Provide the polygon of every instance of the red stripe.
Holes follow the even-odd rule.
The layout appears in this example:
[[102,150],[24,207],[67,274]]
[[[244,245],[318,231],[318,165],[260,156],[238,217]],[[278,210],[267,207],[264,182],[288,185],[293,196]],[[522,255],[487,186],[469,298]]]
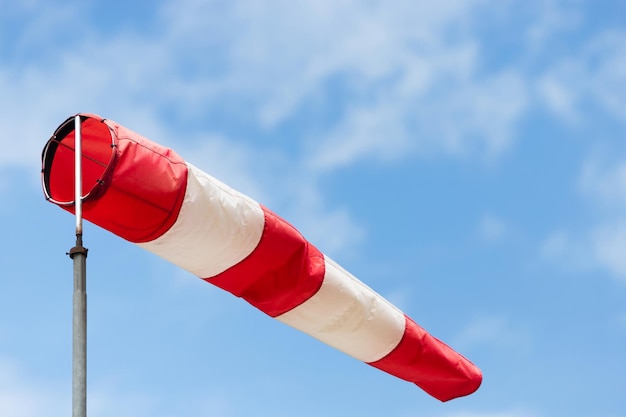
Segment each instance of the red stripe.
[[415,384],[434,397],[442,401],[446,401],[470,394],[477,390],[482,381],[482,373],[475,365],[443,343],[429,334],[422,328],[406,316],[406,326],[404,335],[400,343],[390,354],[375,362],[369,364],[379,369]]
[[187,183],[188,168],[185,161],[171,149],[157,144],[119,125],[118,136],[118,159],[111,182],[111,186],[104,197],[108,198],[106,206],[101,201],[98,208],[106,213],[107,209],[116,213],[115,216],[107,215],[112,221],[106,229],[134,243],[147,242],[158,238],[171,228],[176,221],[184,200]]
[[264,230],[258,245],[250,255],[238,264],[216,276],[205,280],[245,300],[271,317],[275,317],[296,307],[308,299],[318,291],[324,279],[325,267],[323,254],[311,244],[290,224],[262,206],[265,219]]
[[[151,241],[161,236],[175,223],[184,199],[187,181],[187,166],[184,160],[172,150],[157,144],[118,124],[92,115],[82,115],[85,119],[82,124],[83,174],[84,192],[93,191],[91,196],[83,202],[83,215],[85,219],[127,240],[136,243]],[[57,138],[61,143],[55,150],[51,164],[43,168],[50,187],[51,197],[56,200],[73,200],[73,182],[67,180],[74,177],[74,131],[70,130]],[[74,206],[61,206],[67,210],[74,213]],[[111,147],[112,136],[116,147]]]

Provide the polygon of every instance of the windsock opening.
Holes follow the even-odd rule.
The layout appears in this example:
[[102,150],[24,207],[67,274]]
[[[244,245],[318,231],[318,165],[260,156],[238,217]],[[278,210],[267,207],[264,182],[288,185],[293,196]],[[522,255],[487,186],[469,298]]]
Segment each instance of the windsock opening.
[[[174,224],[183,201],[187,184],[187,166],[184,160],[170,149],[154,143],[140,135],[114,122],[92,114],[80,114],[81,126],[83,218],[131,242],[138,243],[150,241],[162,235]],[[47,199],[74,214],[74,178],[75,138],[74,115],[60,125],[44,147],[42,158],[42,185]]]
[[[42,158],[43,164],[42,177],[44,192],[48,200],[62,206],[69,206],[75,204],[74,182],[66,180],[74,177],[75,132],[74,117],[70,117],[58,127],[44,148]],[[82,173],[83,177],[81,194],[85,202],[96,196],[106,184],[104,178],[112,165],[115,157],[113,136],[108,126],[100,120],[85,116],[81,116],[82,158]]]

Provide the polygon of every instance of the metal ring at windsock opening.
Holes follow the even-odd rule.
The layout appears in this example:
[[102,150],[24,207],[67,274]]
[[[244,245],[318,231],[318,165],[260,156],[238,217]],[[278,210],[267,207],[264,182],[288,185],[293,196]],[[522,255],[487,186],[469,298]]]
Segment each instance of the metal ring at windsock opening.
[[[46,198],[53,203],[63,206],[71,206],[75,204],[75,194],[70,181],[54,181],[58,178],[67,178],[73,169],[73,164],[75,148],[75,116],[71,116],[62,123],[55,131],[45,146],[42,153],[42,185]],[[96,196],[104,191],[106,184],[105,179],[113,168],[115,157],[115,142],[113,133],[103,119],[92,117],[88,115],[80,115],[81,125],[85,138],[85,145],[82,150],[83,168],[83,188],[80,193],[84,201]],[[108,143],[102,140],[109,137]]]
[[[170,228],[177,218],[171,213],[177,213],[184,197],[187,178],[187,168],[184,160],[173,151],[155,143],[113,121],[89,113],[81,113],[82,149],[83,218],[116,234],[125,239],[135,243],[150,241]],[[74,177],[75,132],[73,115],[59,126],[45,146],[42,155],[42,183],[46,199],[74,214],[74,184],[66,179]],[[151,173],[141,171],[147,164],[159,172],[159,184],[155,185],[150,181]]]

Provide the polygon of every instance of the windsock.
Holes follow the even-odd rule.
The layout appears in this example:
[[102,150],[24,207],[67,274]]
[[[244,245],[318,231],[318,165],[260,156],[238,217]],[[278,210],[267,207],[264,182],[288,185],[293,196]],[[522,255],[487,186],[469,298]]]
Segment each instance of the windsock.
[[[310,243],[289,223],[249,197],[235,190],[187,162],[172,150],[155,143],[115,122],[93,114],[79,114],[81,122],[83,218],[169,261],[206,281],[242,298],[262,312],[378,369],[415,384],[437,399],[445,401],[473,393],[481,385],[482,373],[475,365],[427,332],[397,308],[348,272]],[[74,213],[74,159],[75,141],[73,115],[59,126],[45,146],[42,155],[42,186],[47,200]]]

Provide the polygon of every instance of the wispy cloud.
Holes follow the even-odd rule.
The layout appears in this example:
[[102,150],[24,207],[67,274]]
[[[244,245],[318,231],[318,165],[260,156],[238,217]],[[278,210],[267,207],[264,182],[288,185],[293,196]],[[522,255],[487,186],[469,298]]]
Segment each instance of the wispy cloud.
[[626,161],[622,160],[613,163],[609,160],[596,158],[585,162],[580,178],[581,189],[604,214],[602,221],[595,225],[590,232],[589,241],[591,255],[596,263],[607,270],[612,275],[626,283],[626,226]]
[[[326,170],[366,158],[394,159],[410,151],[461,153],[473,152],[496,154],[507,148],[513,138],[513,128],[527,107],[525,80],[511,69],[486,75],[479,73],[477,42],[468,24],[481,2],[428,2],[420,5],[400,3],[383,7],[375,3],[343,2],[300,2],[297,6],[283,2],[273,2],[262,7],[255,1],[245,1],[230,5],[203,4],[193,1],[164,5],[161,31],[156,39],[129,38],[100,47],[99,55],[111,61],[115,54],[125,56],[141,54],[141,60],[131,60],[130,72],[116,71],[129,92],[153,97],[155,108],[168,108],[175,117],[217,117],[227,114],[260,129],[276,129],[293,117],[303,117],[306,106],[324,106],[335,110],[330,114],[301,124],[316,134],[296,133],[294,140],[309,140],[310,166]],[[141,88],[158,74],[168,76],[170,81],[153,89]],[[196,36],[200,28],[208,34],[204,39]]]
[[[157,30],[124,30],[123,36],[104,33],[99,29],[83,25],[84,37],[70,40],[64,48],[50,46],[49,62],[23,60],[19,67],[0,71],[0,84],[6,97],[2,128],[9,136],[28,138],[19,144],[10,143],[0,164],[33,164],[41,142],[61,118],[77,110],[95,111],[139,129],[147,136],[163,127],[160,117],[185,130],[189,120],[223,136],[225,146],[241,141],[226,132],[219,132],[219,120],[227,118],[251,125],[256,132],[275,129],[297,116],[305,120],[306,105],[333,108],[306,124],[294,135],[296,158],[315,175],[365,159],[391,161],[417,153],[494,156],[509,148],[515,137],[515,128],[529,105],[527,77],[510,67],[489,73],[480,67],[482,50],[472,26],[484,2],[468,1],[379,4],[356,2],[307,1],[296,4],[277,1],[262,5],[252,0],[228,4],[186,0],[181,3],[162,2]],[[33,24],[15,32],[19,43],[48,47],[47,34]],[[69,7],[59,14],[55,24],[65,27],[77,19]],[[22,108],[30,108],[37,120],[24,126],[17,122],[23,118]]]
[[586,228],[569,231],[555,231],[545,238],[540,249],[543,256],[554,261],[563,268],[570,271],[580,270],[585,271],[602,270],[618,280],[626,282],[626,217],[626,162],[620,159],[594,156],[583,163],[578,183],[582,196],[587,198],[587,204],[601,216]]
[[619,281],[626,282],[626,262],[624,258],[626,247],[626,221],[622,220],[611,221],[607,220],[577,234],[566,233],[562,231],[551,234],[541,244],[540,251],[543,257],[556,264],[561,269],[569,273],[603,271],[603,272]]
[[555,37],[562,36],[564,32],[572,30],[581,24],[583,17],[579,7],[583,2],[579,0],[565,2],[560,0],[546,0],[548,1],[532,2],[529,6],[529,12],[532,16],[532,23],[527,28],[525,32],[526,39],[532,52],[536,53],[546,50],[551,44]]
[[622,122],[626,122],[626,99],[622,93],[626,88],[626,32],[615,30],[608,30],[590,39],[572,56],[562,58],[547,70],[538,83],[540,92],[550,110],[567,122],[574,125],[585,123],[589,118],[585,115],[593,106],[597,106],[603,111]]
[[[197,61],[198,57],[193,51],[200,47],[217,55],[224,64],[218,68],[205,61],[199,65],[208,65],[203,73],[214,73],[215,87],[213,93],[219,95],[222,102],[232,103],[233,99],[248,104],[247,111],[265,126],[273,126],[293,114],[303,102],[319,95],[335,77],[346,77],[348,89],[367,89],[405,69],[417,51],[433,49],[441,51],[445,45],[440,45],[450,27],[463,22],[466,15],[480,2],[423,2],[419,4],[402,1],[392,5],[356,2],[306,1],[297,4],[281,1],[261,3],[253,0],[247,0],[234,4],[202,4],[196,1],[187,1],[166,6],[164,13],[165,32],[170,42],[177,44],[183,55],[182,65]],[[198,29],[208,29],[211,36],[201,39],[196,36]]]
[[605,269],[613,276],[626,283],[626,219],[613,223],[603,224],[595,228],[592,233],[592,243],[593,255],[596,262]]
[[[106,34],[83,24],[84,38],[72,40],[64,49],[50,48],[50,62],[22,60],[19,67],[0,71],[0,84],[10,104],[2,129],[32,139],[46,134],[40,127],[59,117],[48,109],[108,111],[107,117],[137,121],[165,114],[174,119],[206,119],[208,123],[225,115],[254,125],[256,129],[274,129],[303,112],[306,105],[320,105],[335,108],[333,115],[315,119],[315,125],[325,127],[313,136],[302,133],[293,139],[310,141],[305,151],[312,166],[327,170],[367,158],[393,160],[413,151],[496,155],[507,149],[515,138],[514,130],[530,104],[529,87],[531,80],[513,67],[487,73],[481,65],[482,53],[473,24],[483,6],[482,1],[424,2],[419,4],[400,2],[389,5],[355,2],[306,1],[295,4],[277,1],[262,5],[252,0],[230,4],[189,1],[161,4],[157,31],[125,30],[123,36]],[[589,41],[580,58],[564,58],[561,63],[548,69],[539,84],[547,105],[559,115],[577,114],[582,95],[591,95],[613,113],[622,115],[623,103],[618,92],[624,81],[623,34],[614,30]],[[18,43],[46,48],[49,43],[47,32],[32,24],[15,32]],[[563,13],[552,2],[548,20],[536,23],[532,38],[546,38],[546,32]],[[25,161],[35,145],[30,143],[4,153],[1,164]],[[10,109],[30,108],[41,117],[25,129],[14,126],[23,114]],[[67,8],[54,19],[58,27],[81,21]],[[38,13],[37,8],[24,8],[31,14]],[[334,102],[328,101],[332,90]]]

